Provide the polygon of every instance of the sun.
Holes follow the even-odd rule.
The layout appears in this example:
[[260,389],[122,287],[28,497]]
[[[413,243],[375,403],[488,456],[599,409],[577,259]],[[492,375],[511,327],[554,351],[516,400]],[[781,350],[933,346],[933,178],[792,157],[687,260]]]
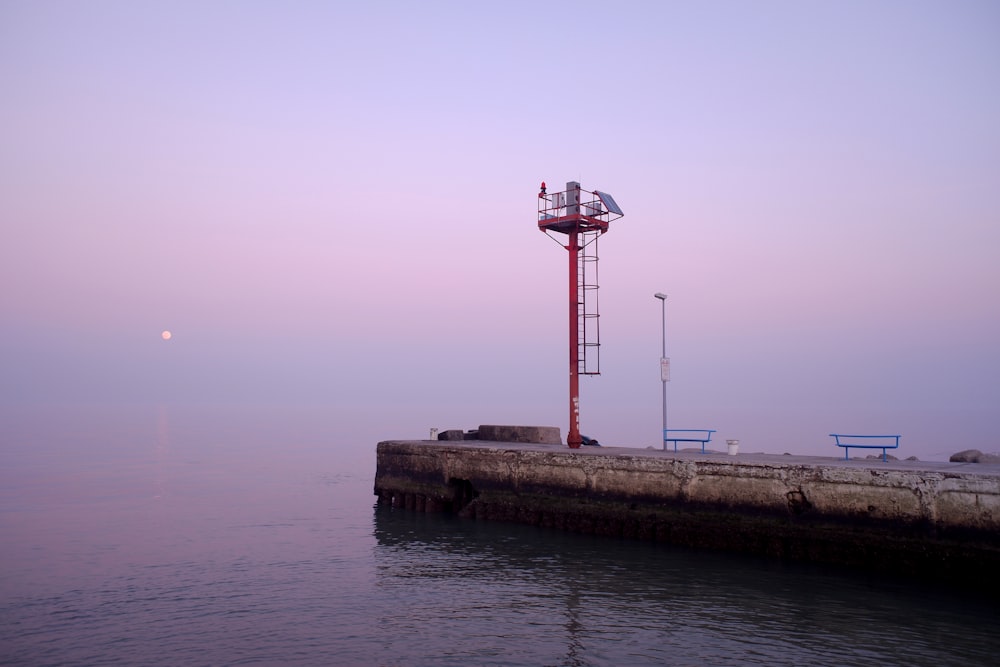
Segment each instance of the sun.
[[162,339],[166,341],[166,340],[170,340],[172,337],[172,333],[168,330],[164,330],[161,334]]

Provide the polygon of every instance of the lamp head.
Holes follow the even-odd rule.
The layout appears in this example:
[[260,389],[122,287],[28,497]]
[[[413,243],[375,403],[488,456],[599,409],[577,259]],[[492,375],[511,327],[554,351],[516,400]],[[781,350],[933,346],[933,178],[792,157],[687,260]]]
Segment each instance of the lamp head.
[[662,293],[656,293],[655,292],[654,297],[661,300],[665,300],[667,299],[667,295]]

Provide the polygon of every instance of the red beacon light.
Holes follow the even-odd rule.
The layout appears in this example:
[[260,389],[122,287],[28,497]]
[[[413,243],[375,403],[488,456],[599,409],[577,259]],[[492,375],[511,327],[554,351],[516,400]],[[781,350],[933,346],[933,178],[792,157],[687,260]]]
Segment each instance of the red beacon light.
[[[543,180],[538,197],[538,228],[569,251],[569,352],[570,374],[570,422],[567,443],[570,448],[579,448],[583,440],[580,430],[580,410],[579,375],[600,375],[599,352],[600,348],[597,268],[598,264],[597,238],[609,230],[609,223],[623,217],[623,213],[611,195],[600,191],[586,191],[576,182],[567,182],[565,191],[548,194]],[[566,245],[554,234],[565,234]]]

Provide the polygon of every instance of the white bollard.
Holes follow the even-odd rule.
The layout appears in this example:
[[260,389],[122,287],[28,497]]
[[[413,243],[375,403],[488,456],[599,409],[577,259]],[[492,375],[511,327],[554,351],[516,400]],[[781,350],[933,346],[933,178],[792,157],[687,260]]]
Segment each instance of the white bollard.
[[739,447],[739,440],[733,439],[730,440],[726,440],[728,448],[728,455],[737,455]]
[[430,440],[436,440],[438,439],[438,435],[439,429],[437,428],[430,428]]

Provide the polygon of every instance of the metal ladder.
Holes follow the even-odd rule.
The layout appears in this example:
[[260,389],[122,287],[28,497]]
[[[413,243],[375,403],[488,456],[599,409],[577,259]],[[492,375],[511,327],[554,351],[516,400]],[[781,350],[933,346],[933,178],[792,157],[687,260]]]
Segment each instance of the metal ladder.
[[581,230],[579,237],[580,250],[578,254],[577,292],[578,310],[578,349],[579,371],[580,375],[600,375],[600,341],[598,284],[598,265],[597,240],[601,232],[595,228],[588,231]]

